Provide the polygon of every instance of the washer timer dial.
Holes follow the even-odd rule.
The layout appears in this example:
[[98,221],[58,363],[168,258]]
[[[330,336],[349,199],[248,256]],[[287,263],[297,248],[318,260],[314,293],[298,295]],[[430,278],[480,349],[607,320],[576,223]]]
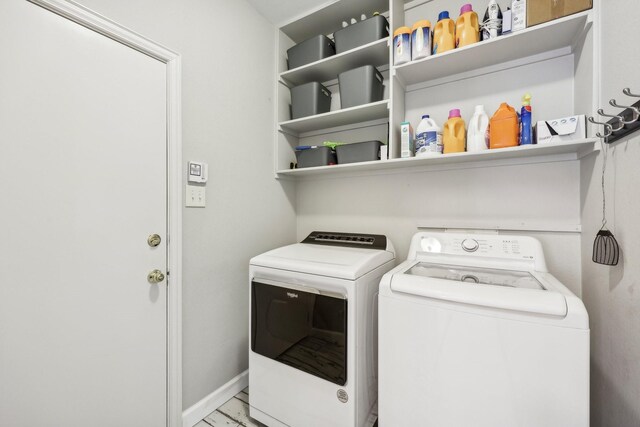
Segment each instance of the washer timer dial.
[[474,239],[466,239],[464,240],[463,240],[461,245],[463,250],[467,252],[475,252],[479,247],[479,243]]

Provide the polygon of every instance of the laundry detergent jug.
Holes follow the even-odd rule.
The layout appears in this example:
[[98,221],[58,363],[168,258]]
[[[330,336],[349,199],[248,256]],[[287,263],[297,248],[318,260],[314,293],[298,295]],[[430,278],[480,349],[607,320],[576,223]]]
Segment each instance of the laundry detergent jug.
[[517,113],[515,109],[506,103],[502,103],[490,120],[490,149],[518,146],[519,138],[519,122]]
[[411,40],[412,60],[422,59],[431,55],[431,23],[427,20],[422,20],[415,23],[412,28]]
[[472,8],[472,4],[466,4],[461,7],[460,14],[457,20],[455,33],[456,41],[456,48],[470,45],[479,41],[480,39],[479,22],[477,13]]
[[444,148],[443,153],[446,154],[461,152],[466,152],[466,135],[465,124],[463,120],[459,109],[454,109],[449,111],[449,118],[444,126],[443,133],[443,144]]
[[484,105],[479,105],[475,107],[475,111],[469,123],[467,134],[467,152],[476,152],[486,150],[488,149],[488,132],[489,118],[484,109]]
[[455,25],[452,19],[449,18],[449,11],[444,11],[439,14],[438,21],[434,29],[433,42],[433,54],[442,53],[451,50],[455,48]]
[[423,115],[421,121],[416,129],[415,148],[415,152],[416,156],[429,156],[442,154],[443,150],[441,129],[437,126],[436,122],[427,115]]

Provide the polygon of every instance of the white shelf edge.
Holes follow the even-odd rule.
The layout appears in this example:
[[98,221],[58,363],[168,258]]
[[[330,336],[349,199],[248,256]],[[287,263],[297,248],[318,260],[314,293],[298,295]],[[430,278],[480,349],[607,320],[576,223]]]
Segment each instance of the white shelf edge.
[[[550,27],[556,27],[564,25],[568,22],[584,20],[585,29],[592,22],[591,15],[592,10],[587,10],[578,13],[557,19],[487,41],[481,41],[477,43],[460,48],[454,49],[446,52],[396,66],[391,66],[392,73],[400,79],[405,87],[410,86],[427,83],[431,81],[446,78],[446,76],[439,76],[433,79],[428,78],[418,81],[413,81],[407,82],[405,78],[407,73],[411,70],[420,70],[428,64],[441,62],[453,57],[463,57],[478,48],[485,48],[496,44],[495,49],[499,49],[499,46],[506,41],[525,37],[533,33],[543,32]],[[522,60],[529,57],[534,58],[547,50],[542,49],[539,53],[515,58],[509,61],[503,61],[498,64],[500,64]],[[474,66],[469,66],[469,68],[461,71],[454,72],[452,75],[456,75],[474,71],[478,68]],[[572,52],[575,44],[576,33],[574,37],[565,47],[569,47]]]
[[[302,133],[322,129],[378,119],[383,117],[378,117],[373,113],[378,111],[378,109],[384,107],[388,112],[389,100],[388,99],[380,101],[339,110],[331,111],[327,113],[320,114],[282,122],[278,124],[279,131],[297,136]],[[328,123],[327,125],[315,125],[315,123]],[[371,113],[371,117],[367,117],[367,113]],[[351,117],[354,119],[344,119]]]
[[589,138],[583,140],[579,140],[562,143],[513,147],[470,153],[466,152],[443,155],[435,157],[419,157],[391,159],[384,161],[376,161],[355,163],[339,165],[276,171],[279,177],[294,177],[298,178],[317,177],[337,177],[365,172],[367,174],[376,173],[385,173],[412,172],[459,169],[468,169],[481,167],[498,166],[578,160],[595,151],[594,147],[598,138]]
[[[289,87],[292,77],[294,78],[302,74],[309,73],[321,67],[328,67],[332,68],[338,62],[348,57],[360,55],[365,56],[369,53],[373,56],[373,52],[381,46],[384,45],[384,62],[380,63],[370,64],[378,67],[386,64],[388,67],[388,54],[389,36],[339,54],[334,55],[294,69],[285,71],[279,74],[279,81],[283,84]],[[323,79],[323,81],[335,80],[335,77],[334,77],[330,79]],[[337,76],[337,71],[334,76]]]

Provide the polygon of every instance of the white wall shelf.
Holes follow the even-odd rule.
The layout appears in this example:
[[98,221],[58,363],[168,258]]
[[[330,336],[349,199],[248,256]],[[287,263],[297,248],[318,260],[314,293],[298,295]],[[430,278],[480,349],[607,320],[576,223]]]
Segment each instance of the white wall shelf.
[[590,22],[589,10],[549,22],[491,40],[481,42],[416,61],[407,63],[393,68],[396,76],[407,86],[434,80],[445,77],[524,58],[533,57],[538,54],[563,48],[572,48],[576,40]]
[[415,171],[460,168],[536,163],[577,160],[593,152],[597,139],[592,138],[568,142],[552,144],[520,146],[472,153],[468,152],[443,155],[435,157],[420,157],[392,159],[385,161],[377,161],[318,167],[286,170],[281,170],[277,172],[280,177],[312,177],[338,175],[375,171],[401,170],[406,171],[410,170]]
[[351,69],[366,65],[373,65],[377,67],[383,65],[388,65],[389,52],[388,42],[389,38],[384,38],[357,48],[306,65],[292,70],[286,71],[280,74],[280,80],[286,85],[291,87],[314,81],[323,82],[329,81],[337,78],[338,74]]
[[299,135],[300,133],[323,129],[331,128],[384,118],[388,118],[388,100],[381,101],[354,107],[332,111],[327,113],[291,120],[279,123],[279,127],[282,132],[288,133],[294,135]]

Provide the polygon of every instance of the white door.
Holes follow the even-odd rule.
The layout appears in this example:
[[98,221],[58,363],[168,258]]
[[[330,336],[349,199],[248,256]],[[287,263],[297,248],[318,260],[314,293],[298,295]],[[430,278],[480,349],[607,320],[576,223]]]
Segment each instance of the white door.
[[[51,426],[159,427],[167,425],[167,281],[151,285],[146,275],[156,268],[166,273],[167,186],[166,64],[24,0],[1,0],[0,11],[0,427]],[[163,238],[161,245],[151,248],[146,239],[155,232]]]

